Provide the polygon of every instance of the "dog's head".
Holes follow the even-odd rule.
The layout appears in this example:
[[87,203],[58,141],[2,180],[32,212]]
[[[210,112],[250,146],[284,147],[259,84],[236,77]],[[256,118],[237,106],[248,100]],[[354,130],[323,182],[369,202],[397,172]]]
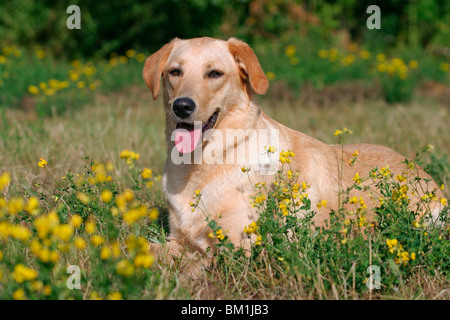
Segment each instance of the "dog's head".
[[266,76],[260,65],[256,56],[253,51],[245,42],[232,38],[227,41],[209,38],[198,38],[187,40],[175,39],[147,58],[143,72],[143,76],[155,100],[159,94],[161,77],[163,77],[164,91],[164,104],[167,112],[168,124],[179,132],[180,137],[189,138],[193,147],[184,146],[187,152],[191,152],[198,143],[200,136],[208,130],[213,128],[220,122],[223,117],[239,104],[250,99],[252,91],[258,94],[265,94],[269,84]]

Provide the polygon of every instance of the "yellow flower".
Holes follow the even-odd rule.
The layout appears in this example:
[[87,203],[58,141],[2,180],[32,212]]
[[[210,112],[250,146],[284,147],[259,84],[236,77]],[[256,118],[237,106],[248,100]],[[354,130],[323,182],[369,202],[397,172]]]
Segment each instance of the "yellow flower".
[[15,266],[14,271],[14,280],[18,283],[22,283],[26,281],[30,281],[35,280],[38,276],[38,271],[35,270],[27,267],[22,264],[19,264]]
[[11,180],[11,178],[9,172],[5,172],[0,175],[0,191],[1,191],[7,186],[8,186]]
[[276,152],[276,148],[272,146],[268,146],[267,151],[268,153],[272,153]]
[[79,200],[84,204],[86,205],[89,204],[90,200],[89,196],[82,192],[77,192],[77,196],[78,200]]
[[126,64],[128,62],[128,58],[124,56],[120,56],[119,58],[119,62],[123,64]]
[[158,209],[154,208],[153,208],[149,210],[149,217],[152,221],[157,219],[159,215],[159,213]]
[[414,221],[413,224],[414,227],[416,228],[420,228],[421,226],[421,225],[418,221]]
[[81,89],[85,87],[86,85],[84,81],[80,81],[78,82],[77,83],[77,88]]
[[46,55],[44,50],[40,49],[39,48],[36,52],[36,57],[41,60],[45,58],[45,54]]
[[40,158],[40,160],[38,164],[39,167],[43,167],[42,168],[48,164],[46,160],[44,158]]
[[222,229],[220,229],[215,232],[216,234],[216,236],[220,241],[224,240],[225,236],[223,233]]
[[296,50],[295,46],[291,45],[288,45],[285,49],[285,53],[287,57],[293,57],[295,55],[296,51]]
[[319,208],[323,208],[321,207],[326,208],[327,206],[327,200],[321,200],[318,204],[317,202],[317,207]]
[[408,64],[411,69],[414,69],[418,67],[418,62],[415,60],[413,60],[408,63],[410,64]]
[[354,196],[350,198],[349,201],[350,204],[357,204],[358,202],[358,198],[355,196]]
[[150,254],[139,254],[135,257],[134,264],[137,268],[138,268],[142,267],[147,269],[151,267],[153,263],[154,259],[152,255]]
[[276,74],[274,72],[268,71],[267,70],[266,75],[269,81],[272,81],[276,79]]
[[31,85],[28,88],[28,92],[34,95],[40,94],[38,93],[40,92],[38,87]]
[[13,292],[12,297],[15,300],[25,300],[26,298],[25,292],[24,289],[20,288],[18,289],[17,290]]
[[48,284],[44,286],[43,291],[43,292],[45,296],[49,296],[52,292],[52,289],[50,285]]
[[125,53],[128,58],[132,58],[135,57],[136,53],[137,52],[131,49],[127,49]]
[[77,228],[82,225],[83,219],[80,215],[76,214],[72,216],[71,221],[71,225],[75,228]]
[[63,224],[62,225],[56,226],[53,230],[53,235],[59,239],[65,242],[67,242],[70,238],[73,232],[73,228],[71,225]]
[[101,198],[104,203],[108,203],[112,200],[113,194],[110,190],[106,189],[107,190],[102,191],[101,196]]
[[95,232],[96,228],[95,222],[91,221],[89,221],[85,223],[85,229],[88,234],[91,234]]
[[356,184],[361,184],[362,180],[360,177],[358,172],[356,172],[354,177],[353,180],[353,182],[354,180]]
[[341,136],[343,134],[342,130],[339,130],[339,129],[335,131],[334,134],[336,136]]
[[[34,196],[29,198],[26,207],[25,205],[25,209],[29,214],[33,215],[37,215],[38,213],[39,204],[39,200],[35,197]],[[0,189],[1,191],[1,186]]]
[[111,244],[111,251],[113,258],[117,258],[120,257],[121,252],[120,250],[120,246],[118,242],[115,242]]
[[328,51],[323,49],[322,49],[318,51],[318,56],[322,59],[324,59],[328,57]]
[[79,74],[77,72],[71,71],[69,76],[71,81],[74,82],[78,80],[79,78]]
[[122,300],[122,294],[119,292],[112,292],[108,294],[107,299],[110,300]]
[[45,95],[49,96],[53,96],[55,94],[55,90],[50,88],[48,90],[47,88],[44,92]]
[[260,235],[258,235],[255,242],[255,245],[261,246],[262,242],[262,236]]
[[31,287],[33,291],[37,292],[42,290],[44,286],[42,281],[34,281],[31,283]]
[[370,52],[366,50],[362,50],[360,53],[361,58],[365,60],[370,58]]
[[22,198],[16,197],[12,197],[8,204],[8,210],[9,214],[13,216],[20,212],[24,209],[24,201]]
[[136,60],[139,62],[143,62],[146,58],[146,56],[144,54],[140,53],[136,55]]
[[396,239],[389,239],[389,237],[386,241],[386,245],[387,244],[389,248],[389,252],[392,253],[394,253],[396,249],[397,251],[398,240]]
[[150,179],[152,176],[152,170],[147,168],[144,168],[142,171],[141,175],[143,179]]
[[94,246],[99,246],[103,244],[104,242],[104,238],[99,235],[94,235],[91,237],[91,241]]
[[131,276],[134,272],[134,266],[127,260],[122,260],[118,262],[116,266],[116,272],[120,275],[127,277]]
[[443,206],[446,206],[447,204],[447,199],[445,198],[440,198],[440,201]]
[[441,62],[443,63],[440,63],[439,67],[441,71],[446,72],[448,72],[450,69],[450,64],[445,62]]
[[75,247],[79,250],[83,250],[85,249],[87,245],[86,241],[82,238],[80,237],[76,237],[74,241],[74,243]]
[[100,258],[103,260],[107,260],[111,255],[111,249],[109,247],[105,246],[106,247],[103,247],[100,254]]
[[381,62],[384,62],[386,58],[386,56],[384,54],[380,53],[379,55],[378,53],[376,57],[377,61]]

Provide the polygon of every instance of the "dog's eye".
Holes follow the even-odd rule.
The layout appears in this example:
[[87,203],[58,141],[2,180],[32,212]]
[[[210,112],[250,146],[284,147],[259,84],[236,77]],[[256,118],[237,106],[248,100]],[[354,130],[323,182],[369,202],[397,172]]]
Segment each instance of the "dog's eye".
[[224,74],[221,72],[216,70],[212,70],[214,71],[209,72],[208,77],[211,78],[218,78],[222,76]]
[[178,69],[174,68],[176,69],[171,69],[169,72],[170,75],[175,76],[180,76],[181,72],[180,69]]

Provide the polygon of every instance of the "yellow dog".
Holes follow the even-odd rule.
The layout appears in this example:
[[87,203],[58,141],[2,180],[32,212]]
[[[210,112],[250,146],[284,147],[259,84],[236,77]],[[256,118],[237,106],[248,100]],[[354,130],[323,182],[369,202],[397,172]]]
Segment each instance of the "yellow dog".
[[[216,239],[209,237],[211,230],[207,225],[206,216],[218,222],[235,246],[249,247],[251,241],[243,231],[245,227],[258,219],[258,213],[250,204],[250,198],[256,194],[246,174],[242,173],[241,167],[251,169],[248,173],[252,182],[265,182],[269,187],[274,180],[273,172],[277,170],[278,157],[270,157],[288,149],[295,154],[290,163],[291,169],[300,172],[300,181],[305,181],[309,186],[308,192],[313,208],[322,200],[327,200],[327,208],[319,208],[314,218],[316,225],[323,225],[331,209],[339,209],[339,192],[354,184],[355,173],[366,178],[371,168],[388,166],[393,175],[402,174],[405,168],[405,157],[384,146],[365,144],[345,145],[342,152],[341,146],[326,144],[300,132],[289,129],[267,116],[253,99],[254,93],[262,95],[268,90],[269,82],[252,49],[245,43],[234,38],[225,41],[211,38],[197,38],[188,40],[175,39],[147,58],[143,73],[144,78],[155,100],[159,94],[161,78],[163,83],[164,106],[166,114],[166,137],[168,154],[162,181],[169,208],[170,233],[166,249],[174,254],[187,247],[204,255],[209,247],[213,249]],[[375,205],[368,192],[353,190],[350,196],[362,197],[369,208]],[[422,194],[428,190],[435,190],[440,197],[440,190],[433,181],[427,184],[421,180],[419,189]],[[192,211],[192,202],[197,190],[201,191],[201,203]],[[353,166],[346,165],[357,149],[359,153],[358,160]],[[431,211],[436,216],[440,209],[438,202],[431,204]],[[422,178],[430,177],[418,167],[417,175]],[[231,133],[231,138],[225,139]]]

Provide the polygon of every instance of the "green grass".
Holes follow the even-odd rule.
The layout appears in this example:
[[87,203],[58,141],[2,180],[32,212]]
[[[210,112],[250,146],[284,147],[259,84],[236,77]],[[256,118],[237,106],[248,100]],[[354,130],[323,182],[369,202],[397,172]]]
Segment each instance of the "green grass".
[[[261,217],[259,224],[263,245],[256,248],[250,258],[234,250],[227,252],[226,240],[222,252],[216,256],[215,263],[196,280],[183,281],[181,264],[155,264],[149,269],[137,263],[131,276],[126,276],[126,268],[117,269],[118,262],[125,259],[133,266],[140,251],[130,246],[134,236],[143,236],[139,244],[164,240],[168,231],[167,206],[157,178],[162,172],[165,159],[164,114],[160,101],[152,102],[150,93],[143,85],[117,91],[109,95],[95,94],[94,100],[78,110],[70,110],[63,115],[41,118],[34,112],[7,109],[3,111],[0,134],[0,157],[2,171],[11,173],[11,182],[2,195],[9,203],[15,196],[26,200],[35,195],[40,201],[41,215],[55,209],[62,224],[68,224],[73,215],[79,214],[85,222],[66,241],[49,236],[49,248],[60,253],[57,262],[43,262],[40,251],[30,252],[30,242],[15,239],[14,235],[2,240],[0,298],[9,299],[21,288],[29,299],[60,298],[107,298],[118,291],[124,299],[365,299],[372,298],[395,299],[448,299],[449,269],[445,259],[449,254],[447,230],[432,229],[428,231],[428,238],[424,238],[425,229],[406,223],[399,224],[392,220],[376,232],[351,236],[348,229],[348,242],[343,246],[341,229],[345,221],[340,213],[335,215],[328,228],[314,233],[309,219],[298,221],[292,216],[286,225],[272,219],[278,204],[284,196],[276,189],[260,207]],[[411,158],[424,146],[432,144],[435,151],[421,155],[424,163],[430,163],[433,175],[447,186],[444,191],[448,199],[449,172],[450,134],[445,118],[449,111],[444,104],[418,98],[414,103],[389,105],[380,100],[340,104],[328,107],[281,101],[276,106],[261,98],[262,109],[281,123],[329,143],[337,143],[333,133],[337,128],[350,127],[354,134],[345,137],[348,143],[363,142],[387,145]],[[14,215],[1,208],[0,221],[26,227],[31,231],[30,240],[36,236],[35,218],[23,209]],[[39,271],[37,280],[51,287],[50,295],[31,280],[19,283],[11,277],[18,263]],[[409,254],[416,252],[417,258],[404,266],[395,264],[395,256],[388,253],[387,239],[397,239]],[[369,292],[365,285],[369,256],[382,270],[382,290]],[[65,286],[67,264],[78,264],[82,269],[82,289],[70,291]],[[102,173],[92,167],[91,159],[110,166],[110,181],[94,181]],[[95,234],[101,236],[107,245],[95,246],[85,224],[91,221],[96,223]],[[156,220],[151,219],[148,211],[136,216],[126,214],[142,206],[159,209],[160,215]],[[128,202],[118,215],[115,210],[127,189],[132,191],[135,200]],[[122,252],[116,257],[101,258],[103,247],[114,248],[116,242]],[[122,150],[131,150],[140,154],[139,159],[128,162],[119,156]],[[80,252],[74,246],[75,236],[86,240],[87,248]],[[107,203],[101,201],[101,193],[106,189],[113,191],[113,199]],[[143,167],[153,169],[151,180],[141,177]],[[37,166],[41,157],[47,160],[46,169]],[[287,241],[281,235],[293,232],[296,236]],[[220,221],[216,221],[212,229],[220,228]],[[81,193],[89,197],[85,204]],[[150,189],[146,185],[148,181],[154,182]],[[405,210],[398,213],[406,217]],[[353,232],[359,228],[352,224]]]

